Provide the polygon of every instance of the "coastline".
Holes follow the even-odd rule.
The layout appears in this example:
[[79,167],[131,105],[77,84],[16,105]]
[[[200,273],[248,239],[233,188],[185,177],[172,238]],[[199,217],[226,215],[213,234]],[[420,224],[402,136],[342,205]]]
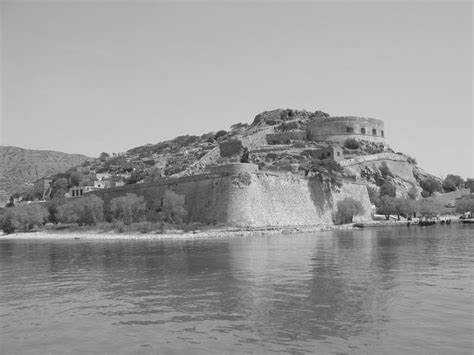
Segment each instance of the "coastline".
[[[369,221],[369,222],[338,225],[289,226],[272,226],[255,228],[237,227],[220,228],[205,230],[199,230],[186,232],[182,231],[170,231],[165,233],[151,232],[144,233],[138,232],[132,232],[120,233],[113,231],[87,230],[70,230],[66,229],[58,230],[43,230],[27,232],[21,232],[10,234],[0,234],[0,240],[93,240],[185,240],[208,239],[218,239],[236,237],[245,237],[269,235],[299,234],[304,233],[312,233],[328,231],[332,231],[355,230],[369,228],[398,227],[406,227],[407,221]],[[454,224],[460,221],[454,220]],[[415,223],[411,225],[418,227]]]

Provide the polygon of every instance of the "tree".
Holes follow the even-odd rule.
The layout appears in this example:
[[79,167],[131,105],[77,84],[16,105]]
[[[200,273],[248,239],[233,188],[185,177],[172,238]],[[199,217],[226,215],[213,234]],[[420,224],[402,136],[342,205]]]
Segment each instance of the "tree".
[[393,202],[394,204],[395,211],[394,212],[398,215],[397,216],[400,221],[400,215],[407,217],[415,212],[415,203],[414,201],[410,199],[400,198],[394,198]]
[[380,197],[387,196],[391,197],[395,197],[396,195],[396,189],[389,181],[385,181],[380,187],[379,193],[380,191]]
[[15,226],[13,220],[12,214],[9,210],[1,215],[0,216],[0,226],[2,230],[5,234],[11,234],[15,232]]
[[445,192],[450,192],[463,187],[464,181],[461,176],[457,175],[456,175],[451,174],[447,175],[443,182],[443,188]]
[[59,198],[64,197],[65,193],[67,192],[68,186],[68,181],[66,178],[62,177],[57,179],[56,179],[51,186],[51,197],[54,198]]
[[83,173],[81,172],[79,172],[75,171],[77,172],[72,172],[70,176],[71,185],[74,186],[79,186],[79,185],[84,179]]
[[431,196],[434,192],[441,192],[442,190],[442,186],[440,182],[432,178],[428,178],[423,180],[420,182],[420,185],[423,189],[425,191]]
[[379,169],[383,177],[384,178],[386,179],[388,177],[393,177],[393,175],[388,166],[386,162],[385,161],[380,165]]
[[120,221],[127,225],[129,225],[134,222],[138,222],[143,220],[145,216],[146,204],[143,196],[138,196],[134,194],[129,193],[123,196],[112,199],[109,206],[111,214],[113,219]]
[[94,225],[103,220],[103,200],[99,197],[95,195],[91,195],[80,198],[71,200],[60,206],[57,213],[59,221],[63,223],[78,223],[80,226],[85,225]]
[[104,152],[102,152],[99,156],[100,162],[101,160],[103,162],[107,160],[108,157],[109,159],[110,155],[108,153]]
[[174,192],[170,190],[166,190],[162,199],[161,211],[164,221],[173,224],[178,225],[182,225],[183,221],[187,214],[187,212],[184,206],[185,200],[184,196],[179,195]]
[[458,213],[462,213],[469,212],[474,213],[474,198],[470,197],[466,197],[468,198],[463,198],[456,201],[456,210]]
[[58,215],[58,211],[60,206],[65,203],[65,199],[63,198],[56,198],[52,200],[48,202],[47,201],[46,208],[47,210],[49,215],[48,216],[48,222],[55,224],[58,224],[59,220]]
[[360,147],[360,143],[356,139],[350,138],[344,142],[344,146],[349,149],[353,150],[361,148]]
[[20,230],[25,231],[31,230],[35,226],[39,226],[44,224],[47,218],[48,213],[42,204],[36,203],[32,203],[30,204],[22,205],[13,207],[8,209],[2,217],[2,230],[6,233],[12,233],[16,230]]
[[384,214],[387,220],[389,219],[391,214],[393,214],[397,213],[397,211],[394,197],[389,196],[387,195],[383,195],[382,197],[381,195],[380,205],[379,205],[377,210],[379,214]]
[[422,200],[417,201],[416,207],[416,211],[422,215],[423,216],[430,216],[438,214],[441,212],[441,207],[437,202],[430,200],[426,199],[422,199]]
[[346,198],[337,202],[337,215],[342,225],[343,224],[348,223],[352,223],[353,217],[356,215],[360,215],[364,213],[364,209],[360,201],[356,200],[352,198]]
[[373,205],[378,206],[380,203],[380,198],[379,191],[378,189],[374,187],[368,186],[367,189],[370,201]]

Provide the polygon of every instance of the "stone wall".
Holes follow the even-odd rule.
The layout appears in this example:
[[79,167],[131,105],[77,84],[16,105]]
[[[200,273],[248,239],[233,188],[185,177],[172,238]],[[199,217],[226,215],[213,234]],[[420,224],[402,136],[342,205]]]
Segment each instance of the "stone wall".
[[406,156],[387,152],[357,157],[354,158],[340,161],[339,164],[345,168],[350,173],[360,175],[361,171],[366,167],[369,167],[373,169],[379,169],[383,162],[386,163],[391,173],[395,176],[397,176],[413,185],[418,185],[413,173],[413,166],[409,164]]
[[275,144],[288,144],[292,141],[297,140],[307,140],[307,132],[305,131],[291,131],[287,132],[282,132],[278,133],[268,134],[266,136],[267,143],[272,145]]
[[383,121],[371,118],[354,117],[350,116],[346,117],[333,117],[321,119],[316,119],[308,124],[308,136],[310,140],[321,141],[326,141],[343,142],[347,139],[352,138],[357,139],[361,139],[377,143],[381,143],[385,144],[385,138],[384,125]]
[[266,127],[258,129],[256,128],[253,129],[245,135],[237,138],[242,141],[242,145],[250,150],[257,149],[259,147],[267,144],[267,140],[266,138],[267,134],[270,134],[274,132],[274,127]]
[[230,141],[226,141],[219,144],[220,152],[221,157],[230,157],[235,155],[239,155],[239,157],[242,153],[243,146],[241,141],[239,140],[228,140]]
[[[303,178],[292,174],[275,174],[258,172],[256,166],[252,164],[231,164],[227,166],[214,167],[210,173],[174,179],[165,179],[149,184],[138,184],[92,192],[102,197],[107,202],[116,197],[131,193],[142,195],[148,200],[160,199],[166,190],[171,190],[185,197],[185,207],[188,212],[188,221],[195,221],[210,224],[223,224],[233,226],[250,226],[254,227],[271,226],[277,226],[331,224],[336,204],[339,200],[349,196],[360,200],[366,209],[366,213],[357,219],[366,220],[370,219],[370,203],[365,185],[346,183],[337,191],[330,189],[327,184],[314,179]],[[241,179],[242,173],[248,173],[251,179]]]

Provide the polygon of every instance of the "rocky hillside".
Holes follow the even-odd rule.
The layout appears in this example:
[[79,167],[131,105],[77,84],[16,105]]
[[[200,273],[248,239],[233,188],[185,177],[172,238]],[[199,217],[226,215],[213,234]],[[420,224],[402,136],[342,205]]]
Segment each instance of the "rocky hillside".
[[41,150],[31,150],[8,146],[0,146],[0,205],[4,205],[13,193],[27,189],[38,178],[66,171],[72,167],[79,165],[90,159],[84,155],[63,153],[61,152]]
[[[398,196],[406,196],[410,194],[420,197],[422,189],[419,183],[425,179],[437,179],[418,167],[414,159],[399,152],[395,152],[384,144],[360,140],[351,144],[309,140],[306,132],[308,124],[314,120],[330,119],[330,115],[321,111],[310,112],[302,110],[284,109],[260,112],[251,123],[236,123],[227,130],[221,130],[198,135],[186,135],[153,144],[148,144],[130,149],[126,152],[111,155],[104,153],[99,158],[91,159],[78,155],[70,155],[54,152],[29,151],[11,147],[3,147],[1,151],[1,165],[7,167],[0,175],[2,197],[6,198],[25,187],[25,183],[33,181],[40,177],[66,171],[73,167],[83,165],[73,171],[81,171],[84,176],[90,178],[97,174],[107,175],[112,183],[130,184],[153,181],[165,177],[177,177],[202,173],[210,165],[242,161],[246,156],[245,161],[257,164],[262,171],[270,171],[310,175],[314,174],[356,180],[378,189],[387,182],[395,189]],[[340,164],[330,159],[321,158],[320,149],[337,149]]]

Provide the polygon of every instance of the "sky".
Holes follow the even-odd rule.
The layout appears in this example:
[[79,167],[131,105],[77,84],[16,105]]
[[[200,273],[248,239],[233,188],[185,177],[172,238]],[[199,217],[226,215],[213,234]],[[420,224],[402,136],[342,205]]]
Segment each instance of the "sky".
[[9,145],[32,149],[47,149],[96,157],[102,152],[117,153],[148,143],[154,143],[185,134],[201,134],[228,128],[237,121],[251,123],[257,113],[278,108],[321,110],[332,115],[351,115],[377,118],[385,121],[385,135],[392,149],[414,156],[422,168],[438,176],[445,176],[451,173],[473,177],[472,55],[472,2],[387,1],[375,2],[342,1],[332,2],[255,2],[67,1],[2,1],[1,5],[1,94],[0,145]]

